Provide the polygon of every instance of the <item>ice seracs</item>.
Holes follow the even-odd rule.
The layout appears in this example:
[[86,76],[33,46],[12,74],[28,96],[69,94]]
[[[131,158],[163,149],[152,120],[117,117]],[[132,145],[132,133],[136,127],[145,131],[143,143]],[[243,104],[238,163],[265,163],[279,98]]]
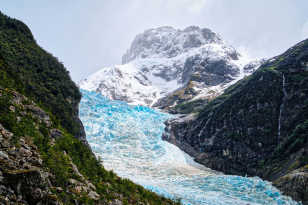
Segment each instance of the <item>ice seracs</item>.
[[[98,92],[112,100],[122,100],[132,104],[137,104],[149,106],[166,107],[175,105],[185,100],[189,100],[210,96],[209,91],[214,89],[218,93],[222,91],[226,87],[244,76],[249,74],[258,66],[256,62],[249,67],[245,67],[250,61],[250,59],[239,53],[231,46],[227,45],[217,34],[206,28],[202,29],[196,26],[192,26],[182,30],[175,29],[171,27],[162,27],[154,29],[150,29],[141,34],[137,35],[130,48],[124,55],[122,59],[123,64],[104,68],[79,83],[82,89]],[[187,89],[189,85],[191,90],[190,95],[182,94],[186,97],[173,95],[180,90]]]

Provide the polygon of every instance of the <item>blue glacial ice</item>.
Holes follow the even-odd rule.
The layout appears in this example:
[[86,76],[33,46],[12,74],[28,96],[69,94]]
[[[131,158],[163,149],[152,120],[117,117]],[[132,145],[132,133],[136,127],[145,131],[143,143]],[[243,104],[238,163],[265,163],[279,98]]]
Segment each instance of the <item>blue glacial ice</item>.
[[249,205],[261,204],[272,205],[294,205],[298,203],[283,195],[269,182],[264,181],[257,177],[246,177],[227,175],[214,171],[194,162],[192,158],[170,143],[161,140],[161,136],[164,130],[164,121],[172,116],[150,108],[141,106],[132,106],[120,101],[111,101],[96,93],[82,90],[83,97],[80,104],[80,117],[85,127],[87,138],[91,147],[95,154],[103,159],[103,164],[106,169],[112,170],[120,176],[131,180],[161,195],[175,199],[181,199],[182,204],[189,205]]

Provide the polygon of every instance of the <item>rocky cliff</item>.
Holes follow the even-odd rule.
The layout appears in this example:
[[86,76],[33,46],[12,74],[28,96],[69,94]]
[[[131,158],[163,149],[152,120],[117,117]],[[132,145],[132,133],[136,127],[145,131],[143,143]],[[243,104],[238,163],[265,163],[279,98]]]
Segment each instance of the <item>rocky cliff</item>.
[[112,172],[106,171],[99,160],[95,157],[87,144],[82,124],[78,116],[78,106],[81,96],[79,90],[69,76],[68,72],[58,60],[37,45],[28,27],[20,21],[10,18],[0,13],[0,204],[108,204],[112,205],[133,204],[175,204],[175,202],[159,196],[126,179],[121,179]]
[[[172,119],[166,122],[166,132],[162,138],[176,145],[194,157],[199,162],[208,167],[230,174],[255,176],[256,175],[268,180],[274,181],[286,193],[307,204],[307,169],[302,167],[307,166],[308,162],[308,89],[308,39],[294,46],[281,55],[266,61],[252,76],[246,77],[227,89],[223,94],[210,102],[202,108],[200,112],[182,116],[176,119]],[[290,187],[297,188],[290,192]]]

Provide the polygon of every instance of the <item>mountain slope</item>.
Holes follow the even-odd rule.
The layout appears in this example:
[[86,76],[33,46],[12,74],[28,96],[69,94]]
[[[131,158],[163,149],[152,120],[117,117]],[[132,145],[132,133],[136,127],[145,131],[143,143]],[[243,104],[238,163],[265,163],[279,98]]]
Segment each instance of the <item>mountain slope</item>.
[[[198,98],[207,98],[218,95],[224,89],[244,76],[249,74],[259,65],[253,64],[245,70],[244,67],[250,60],[238,53],[235,49],[228,45],[215,33],[208,29],[202,29],[192,26],[182,30],[177,30],[171,27],[162,27],[148,30],[141,34],[137,35],[130,48],[123,57],[123,64],[103,69],[80,82],[80,87],[87,90],[96,91],[109,98],[115,100],[122,100],[134,104],[138,104],[167,109],[185,101],[192,100]],[[188,94],[180,91],[188,88],[192,91]],[[180,92],[184,95],[176,95]]]
[[175,204],[175,202],[161,197],[128,180],[119,178],[112,172],[106,171],[87,145],[83,128],[78,116],[78,106],[81,96],[77,87],[71,80],[66,69],[57,59],[49,54],[37,45],[28,27],[20,21],[10,18],[0,13],[0,204],[118,204]]
[[1,31],[0,36],[0,65],[2,66],[0,72],[0,85],[3,87],[11,87],[37,101],[43,107],[54,115],[62,126],[75,136],[85,141],[85,134],[81,123],[78,117],[78,105],[81,95],[77,87],[71,80],[66,69],[64,67],[56,58],[49,54],[37,45],[28,27],[18,20],[12,19],[3,15],[0,15],[0,27]]
[[[307,191],[308,177],[306,169],[308,162],[308,103],[307,99],[308,93],[308,39],[291,48],[283,54],[267,61],[254,73],[228,88],[223,94],[212,101],[197,114],[192,114],[168,121],[164,139],[177,145],[195,158],[199,162],[209,167],[229,174],[258,176],[276,182],[278,187],[297,200],[302,200],[307,205],[308,189]],[[294,174],[289,173],[297,169]],[[296,188],[291,191],[290,187]]]

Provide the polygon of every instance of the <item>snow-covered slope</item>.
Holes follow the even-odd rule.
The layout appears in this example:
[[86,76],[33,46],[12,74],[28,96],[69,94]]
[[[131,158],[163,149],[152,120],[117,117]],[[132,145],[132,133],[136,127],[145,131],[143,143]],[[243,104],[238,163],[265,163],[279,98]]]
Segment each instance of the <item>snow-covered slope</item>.
[[[127,101],[129,103],[151,106],[155,105],[161,107],[162,102],[168,102],[166,106],[172,106],[184,100],[190,100],[202,97],[208,97],[210,90],[215,89],[216,94],[242,77],[251,73],[258,64],[258,62],[252,63],[250,67],[245,67],[251,60],[240,54],[232,47],[223,42],[220,36],[208,29],[201,29],[198,27],[193,26],[182,30],[178,30],[171,27],[163,27],[148,30],[141,34],[137,35],[130,48],[123,57],[123,64],[110,67],[104,68],[85,79],[79,84],[82,89],[99,92],[110,99]],[[168,97],[187,86],[193,91],[188,95],[183,94],[184,98],[178,96],[175,98]],[[170,99],[162,101],[158,99],[168,98]]]
[[99,92],[110,99],[116,100],[120,100],[128,102],[128,103],[144,105],[151,105],[154,99],[158,99],[162,95],[170,90],[175,90],[178,86],[177,81],[166,81],[149,73],[145,73],[139,70],[140,65],[136,64],[138,62],[131,62],[129,63],[105,68],[97,72],[81,82],[80,86],[82,89]]
[[177,56],[194,48],[197,48],[201,46],[206,44],[217,43],[222,43],[221,38],[216,34],[207,28],[201,29],[195,26],[191,26],[183,30],[177,30],[171,27],[161,27],[154,29],[150,29],[141,34],[137,35],[132,44],[131,47],[122,58],[122,62],[123,64],[138,58],[158,57],[165,58],[165,57],[170,58]]

